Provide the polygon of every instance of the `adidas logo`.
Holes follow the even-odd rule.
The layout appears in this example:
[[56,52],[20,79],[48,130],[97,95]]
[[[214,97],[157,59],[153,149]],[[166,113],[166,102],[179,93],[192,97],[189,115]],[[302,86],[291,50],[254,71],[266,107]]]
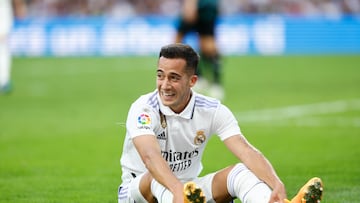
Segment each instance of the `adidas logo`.
[[167,138],[165,132],[160,133],[162,134],[157,135],[157,139],[164,140],[168,139]]

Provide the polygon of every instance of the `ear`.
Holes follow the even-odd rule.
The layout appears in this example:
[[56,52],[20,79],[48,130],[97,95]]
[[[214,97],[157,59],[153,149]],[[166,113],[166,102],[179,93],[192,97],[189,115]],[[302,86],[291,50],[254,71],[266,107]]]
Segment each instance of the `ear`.
[[196,83],[198,79],[198,76],[194,74],[194,76],[193,74],[190,78],[190,82],[189,80],[190,83],[190,87],[193,87]]

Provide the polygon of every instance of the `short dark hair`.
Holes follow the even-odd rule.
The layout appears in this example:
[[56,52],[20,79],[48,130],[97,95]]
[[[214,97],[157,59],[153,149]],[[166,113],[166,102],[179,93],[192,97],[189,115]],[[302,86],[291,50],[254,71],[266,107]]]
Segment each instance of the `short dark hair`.
[[175,44],[171,44],[163,46],[159,54],[159,58],[162,57],[174,59],[179,58],[184,59],[186,62],[186,69],[187,73],[192,74],[196,74],[200,57],[199,56],[195,50],[190,46],[185,44],[177,43],[173,43]]

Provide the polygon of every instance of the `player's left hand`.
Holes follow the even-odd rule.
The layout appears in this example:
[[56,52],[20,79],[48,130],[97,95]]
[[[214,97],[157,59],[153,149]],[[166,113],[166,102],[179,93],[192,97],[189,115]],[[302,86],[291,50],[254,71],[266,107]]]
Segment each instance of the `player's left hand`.
[[272,193],[270,197],[269,203],[286,203],[284,202],[287,197],[286,194],[286,192],[284,184],[281,182],[280,182],[274,186]]

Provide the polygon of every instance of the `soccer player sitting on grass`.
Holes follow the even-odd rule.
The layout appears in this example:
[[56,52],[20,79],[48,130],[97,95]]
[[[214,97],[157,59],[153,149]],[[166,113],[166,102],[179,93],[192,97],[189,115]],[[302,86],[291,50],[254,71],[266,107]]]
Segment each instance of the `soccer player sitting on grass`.
[[[196,70],[198,66],[199,56],[190,46],[182,44],[171,44],[161,48],[157,66],[157,89],[140,97],[132,104],[128,114],[126,125],[127,130],[121,158],[122,174],[122,182],[118,191],[118,203],[126,203],[157,202],[162,203],[223,202],[228,203],[237,197],[243,202],[263,203],[274,202],[282,203],[287,202],[299,203],[304,202],[319,202],[322,194],[322,181],[318,178],[313,178],[303,187],[292,201],[288,202],[284,185],[269,162],[262,153],[249,143],[241,132],[238,123],[230,110],[224,105],[219,100],[201,95],[192,90],[197,80]],[[212,135],[217,135],[227,147],[241,162],[218,171],[199,177],[202,167],[201,159],[206,145]]]

